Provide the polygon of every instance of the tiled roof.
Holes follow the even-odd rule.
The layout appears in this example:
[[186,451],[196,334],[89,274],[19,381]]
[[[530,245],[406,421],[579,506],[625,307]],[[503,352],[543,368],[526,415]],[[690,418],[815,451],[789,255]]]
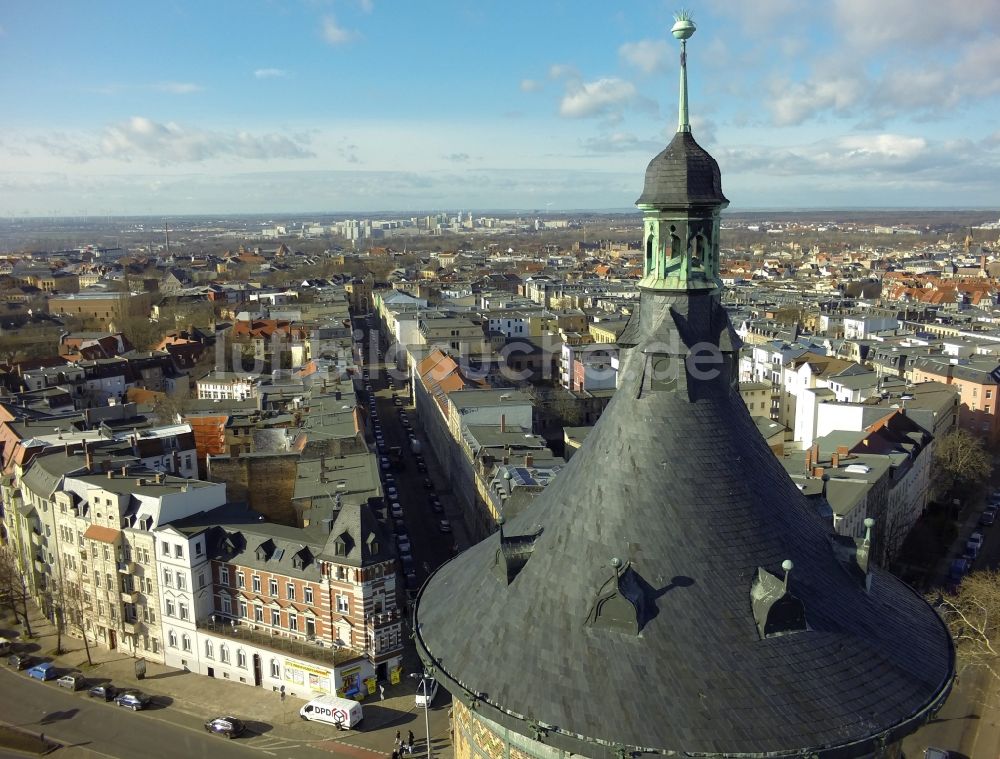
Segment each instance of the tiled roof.
[[[646,293],[630,328],[637,347],[625,354],[619,390],[580,451],[533,504],[504,524],[503,534],[521,543],[513,564],[496,533],[442,566],[422,588],[415,614],[418,650],[447,689],[482,716],[529,737],[540,729],[548,746],[586,756],[610,756],[611,749],[759,756],[770,752],[843,758],[877,753],[880,737],[891,743],[917,728],[946,697],[954,675],[954,653],[946,627],[922,598],[887,572],[874,568],[867,591],[833,553],[830,524],[819,519],[763,440],[736,390],[736,338],[716,297]],[[781,578],[785,559],[794,562],[787,587],[803,609],[808,629],[762,638],[750,596],[760,572]],[[699,380],[680,367],[676,379],[665,373],[663,347],[704,344],[720,345],[727,362],[719,378]],[[616,588],[611,558],[621,559],[623,571]],[[631,633],[614,623],[631,623]]]

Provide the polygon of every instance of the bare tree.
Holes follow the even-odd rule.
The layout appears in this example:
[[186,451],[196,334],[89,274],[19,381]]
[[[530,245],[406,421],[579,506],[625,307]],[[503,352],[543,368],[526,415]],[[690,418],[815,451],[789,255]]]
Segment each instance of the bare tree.
[[963,579],[955,594],[935,599],[937,609],[948,626],[954,640],[961,668],[981,667],[1000,680],[1000,597],[1000,572],[992,570],[971,573]]
[[0,591],[13,613],[16,622],[23,624],[27,636],[32,636],[28,611],[28,602],[30,593],[27,580],[12,546],[8,544],[0,547]]
[[84,643],[88,664],[93,665],[86,628],[86,620],[90,611],[90,605],[81,584],[65,581],[59,586],[57,596],[61,615],[65,625],[69,628],[77,630]]
[[963,429],[956,429],[941,437],[936,447],[931,470],[931,478],[938,499],[967,498],[976,494],[987,483],[992,471],[992,460],[981,440]]

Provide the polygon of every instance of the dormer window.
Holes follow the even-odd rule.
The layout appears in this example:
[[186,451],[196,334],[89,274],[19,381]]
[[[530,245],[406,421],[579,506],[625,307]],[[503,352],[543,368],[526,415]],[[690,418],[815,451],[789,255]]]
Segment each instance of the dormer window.
[[334,542],[334,554],[337,556],[346,556],[347,551],[346,549],[346,545],[342,538],[338,537]]

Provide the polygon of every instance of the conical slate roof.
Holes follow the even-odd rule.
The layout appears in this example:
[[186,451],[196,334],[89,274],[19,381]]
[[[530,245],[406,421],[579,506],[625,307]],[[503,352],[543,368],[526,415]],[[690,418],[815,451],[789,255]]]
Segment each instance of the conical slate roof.
[[717,161],[698,144],[689,131],[678,131],[666,148],[652,159],[646,168],[644,189],[636,204],[640,206],[685,206],[691,204],[729,204],[721,190],[721,173]]
[[[619,389],[582,448],[536,502],[496,533],[441,567],[422,588],[414,615],[418,651],[445,687],[479,715],[549,745],[586,756],[621,756],[631,750],[753,755],[784,751],[839,758],[866,755],[912,731],[944,702],[954,674],[953,648],[944,625],[919,595],[884,571],[868,567],[862,544],[837,539],[810,507],[760,436],[735,387],[736,338],[717,294],[645,292],[623,340],[626,345]],[[697,378],[684,369],[683,357],[697,346],[717,346],[722,361],[713,377]],[[785,590],[782,562],[794,562]]]

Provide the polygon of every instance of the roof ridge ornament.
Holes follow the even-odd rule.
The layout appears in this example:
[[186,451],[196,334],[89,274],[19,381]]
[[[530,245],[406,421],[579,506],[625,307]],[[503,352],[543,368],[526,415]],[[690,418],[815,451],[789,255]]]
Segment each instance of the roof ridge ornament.
[[670,30],[673,36],[681,42],[680,65],[680,80],[678,122],[678,132],[691,132],[691,127],[689,121],[686,46],[686,42],[697,30],[691,14],[687,9],[680,9],[674,15],[675,22]]

